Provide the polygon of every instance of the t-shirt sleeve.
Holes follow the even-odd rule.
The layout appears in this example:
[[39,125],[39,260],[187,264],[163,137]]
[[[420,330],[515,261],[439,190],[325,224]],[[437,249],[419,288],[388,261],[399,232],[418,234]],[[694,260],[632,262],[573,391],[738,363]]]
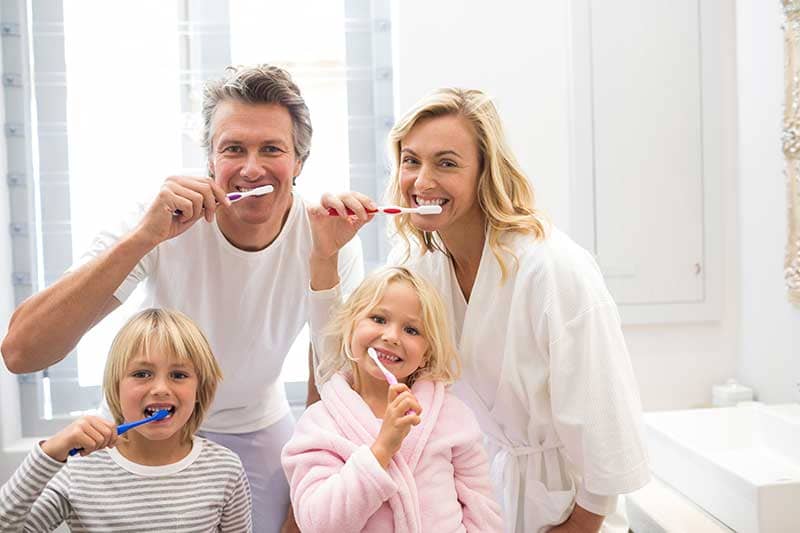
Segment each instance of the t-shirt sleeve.
[[63,464],[47,456],[38,443],[7,483],[0,488],[0,531],[51,531],[64,521],[70,511],[67,476]]
[[342,248],[339,254],[338,269],[340,280],[341,291],[345,298],[355,290],[362,280],[364,276],[364,265],[362,245],[359,237],[356,236]]
[[[73,271],[106,252],[119,242],[122,238],[133,230],[141,220],[145,213],[148,206],[144,203],[137,203],[122,219],[109,225],[97,233],[92,240],[88,248],[68,270]],[[157,259],[158,247],[156,247],[138,263],[114,293],[115,298],[121,302],[125,302],[137,285],[146,279]]]

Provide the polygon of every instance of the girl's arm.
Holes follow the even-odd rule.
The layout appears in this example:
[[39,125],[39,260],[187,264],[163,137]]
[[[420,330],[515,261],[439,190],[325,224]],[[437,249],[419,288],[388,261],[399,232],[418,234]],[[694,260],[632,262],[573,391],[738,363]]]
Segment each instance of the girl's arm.
[[503,532],[503,526],[500,507],[494,498],[492,485],[489,474],[488,458],[482,442],[482,434],[475,418],[465,405],[459,405],[464,412],[458,415],[460,433],[464,436],[453,446],[452,455],[456,492],[462,507],[462,523],[468,533],[479,532]]
[[337,445],[331,441],[339,437],[332,437],[315,418],[315,404],[303,416],[298,423],[293,437],[283,449],[282,463],[289,482],[291,499],[297,523],[301,530],[319,533],[341,533],[345,531],[361,531],[367,522],[389,498],[399,489],[388,473],[379,463],[367,444],[349,454],[352,444],[342,441]]
[[0,489],[0,531],[7,532],[38,531],[52,531],[65,520],[71,510],[68,498],[66,474],[60,474],[65,464],[51,458],[37,445],[7,482]]
[[248,533],[252,532],[252,505],[250,487],[244,469],[242,468],[235,482],[231,493],[223,507],[220,524],[220,531],[224,533],[226,532],[237,533]]

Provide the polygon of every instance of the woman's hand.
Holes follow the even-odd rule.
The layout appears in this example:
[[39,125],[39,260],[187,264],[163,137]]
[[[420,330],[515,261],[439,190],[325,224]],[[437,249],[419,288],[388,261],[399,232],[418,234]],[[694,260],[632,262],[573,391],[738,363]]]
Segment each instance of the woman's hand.
[[[202,217],[211,223],[218,207],[231,205],[224,191],[211,177],[197,178],[199,177],[173,176],[165,180],[159,193],[153,201],[134,232],[153,247],[184,232]],[[181,214],[173,214],[178,210]]]
[[[337,254],[340,249],[352,239],[361,227],[373,218],[374,214],[367,213],[368,209],[373,210],[377,207],[369,197],[357,192],[350,192],[337,195],[327,193],[322,196],[319,206],[310,207],[308,211],[312,233],[312,255],[322,259],[327,259]],[[329,215],[329,209],[335,210],[340,216],[333,216]],[[355,214],[350,215],[346,212],[348,208]]]
[[421,406],[416,398],[405,384],[400,383],[390,386],[388,393],[388,403],[379,434],[371,448],[372,452],[383,467],[387,468],[393,456],[400,448],[403,441],[410,431],[411,427],[420,423]]
[[49,439],[41,443],[42,450],[49,456],[58,461],[65,462],[71,449],[81,449],[79,455],[84,456],[101,449],[115,446],[118,438],[115,424],[104,419],[94,416],[86,416],[78,419]]

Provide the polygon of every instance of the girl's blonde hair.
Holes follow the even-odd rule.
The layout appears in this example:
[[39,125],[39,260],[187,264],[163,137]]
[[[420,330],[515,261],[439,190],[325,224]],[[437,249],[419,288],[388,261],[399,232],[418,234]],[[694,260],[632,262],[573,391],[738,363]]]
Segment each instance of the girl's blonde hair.
[[200,426],[213,399],[218,383],[222,378],[222,373],[206,338],[197,325],[187,316],[176,310],[150,308],[142,311],[130,318],[117,334],[112,343],[105,368],[103,384],[105,398],[115,421],[118,425],[124,422],[120,400],[119,384],[131,360],[154,349],[161,350],[181,362],[190,362],[194,367],[198,379],[196,401],[192,415],[182,429],[182,438],[186,443],[190,440]]
[[[506,262],[502,252],[507,252],[517,260],[513,253],[502,241],[503,232],[514,232],[532,234],[539,239],[546,237],[546,216],[534,207],[535,201],[533,188],[521,169],[508,145],[499,115],[490,98],[481,91],[455,88],[443,88],[434,91],[420,101],[394,125],[389,135],[389,157],[394,165],[386,193],[389,203],[408,207],[408,201],[402,192],[400,183],[401,155],[401,145],[404,138],[419,121],[435,117],[452,116],[463,117],[471,124],[479,150],[481,169],[478,179],[477,190],[478,202],[486,218],[489,244],[499,264],[504,282],[508,274]],[[437,250],[447,253],[440,237],[432,233],[420,231],[412,225],[408,215],[394,216],[395,231],[406,243],[406,259],[410,254],[409,236],[418,242],[421,254]]]
[[423,357],[424,364],[404,381],[410,388],[416,380],[426,379],[451,383],[460,377],[461,367],[455,349],[444,305],[436,289],[420,276],[403,267],[387,267],[374,272],[367,276],[347,300],[334,311],[330,322],[323,333],[323,345],[332,348],[329,353],[322,354],[317,376],[320,384],[326,382],[336,373],[344,369],[350,370],[356,380],[354,384],[358,388],[357,358],[352,354],[351,341],[357,322],[368,315],[379,303],[389,285],[393,283],[407,283],[412,287],[419,299],[421,310],[422,334],[428,342],[428,348]]

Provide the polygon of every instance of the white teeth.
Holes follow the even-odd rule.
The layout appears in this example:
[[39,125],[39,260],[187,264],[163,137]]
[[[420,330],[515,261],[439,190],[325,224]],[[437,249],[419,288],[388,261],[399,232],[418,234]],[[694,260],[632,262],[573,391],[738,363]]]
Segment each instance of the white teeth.
[[417,204],[421,206],[429,206],[434,205],[439,206],[443,205],[447,200],[440,198],[428,199],[424,199],[417,196],[416,199]]
[[385,354],[379,353],[379,358],[387,360],[393,362],[398,362],[402,360],[399,357],[391,356]]

